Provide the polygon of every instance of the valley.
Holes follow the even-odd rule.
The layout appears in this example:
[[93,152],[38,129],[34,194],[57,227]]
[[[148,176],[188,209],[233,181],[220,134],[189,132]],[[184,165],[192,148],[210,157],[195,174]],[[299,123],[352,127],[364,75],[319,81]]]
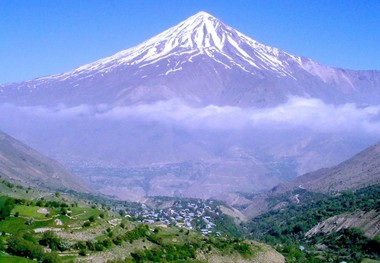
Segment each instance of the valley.
[[[27,176],[16,180],[12,177],[0,180],[0,261],[18,262],[24,258],[45,262],[176,262],[184,260],[188,262],[268,262],[340,262],[344,260],[354,262],[366,262],[370,260],[378,260],[380,256],[380,219],[379,214],[380,178],[375,170],[365,167],[378,167],[379,159],[377,157],[378,143],[331,169],[329,177],[347,181],[343,189],[327,192],[323,189],[334,189],[328,185],[335,185],[335,180],[325,181],[326,169],[311,176],[307,174],[260,194],[240,195],[241,202],[236,202],[231,206],[225,202],[216,200],[161,196],[147,196],[138,202],[123,201],[118,198],[93,192],[81,192],[59,188],[53,184],[48,188],[34,185],[34,181]],[[350,166],[350,171],[363,170],[356,177],[344,170]],[[187,170],[187,165],[169,168],[175,171]],[[310,188],[309,180],[315,185],[325,185],[321,188]],[[358,178],[365,185],[347,182],[357,182]],[[53,176],[50,180],[63,180]],[[23,182],[24,186],[14,182]],[[152,173],[157,171],[147,170]]]
[[379,94],[380,72],[373,70],[352,70],[329,67],[307,58],[290,54],[277,48],[265,45],[238,31],[212,15],[202,11],[145,41],[115,54],[62,73],[0,86],[0,117],[1,129],[48,156],[61,162],[100,192],[128,200],[140,200],[147,196],[164,195],[229,200],[230,196],[239,193],[251,194],[266,191],[279,184],[306,173],[342,162],[361,150],[377,142],[379,133]]
[[356,70],[325,66],[311,59],[260,43],[206,12],[200,11],[179,23],[134,46],[65,72],[0,86],[0,262],[57,262],[72,263],[89,262],[110,263],[133,262],[231,262],[316,263],[329,262],[380,263],[380,70]]

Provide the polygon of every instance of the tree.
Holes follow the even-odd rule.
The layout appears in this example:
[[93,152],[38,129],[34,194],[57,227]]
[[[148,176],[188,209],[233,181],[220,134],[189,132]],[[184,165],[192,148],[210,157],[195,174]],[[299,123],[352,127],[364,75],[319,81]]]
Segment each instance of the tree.
[[119,210],[119,212],[120,216],[125,217],[126,214],[124,210]]
[[91,216],[87,219],[91,222],[95,222],[95,216],[93,215]]
[[0,251],[4,251],[5,250],[5,246],[3,241],[0,239]]
[[62,215],[66,215],[67,213],[67,208],[65,207],[61,207],[61,213]]
[[2,203],[0,199],[0,220],[4,220],[5,218],[9,217],[12,210],[15,206],[15,200],[12,198],[6,198]]
[[39,243],[42,245],[47,246],[53,250],[61,250],[61,244],[60,246],[61,241],[59,237],[52,231],[48,231],[44,233],[43,233],[42,237]]

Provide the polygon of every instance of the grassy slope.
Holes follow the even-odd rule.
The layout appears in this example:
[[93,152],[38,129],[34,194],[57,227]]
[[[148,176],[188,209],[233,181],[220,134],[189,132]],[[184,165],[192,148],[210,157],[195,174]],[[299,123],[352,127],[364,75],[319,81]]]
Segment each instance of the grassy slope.
[[1,253],[0,254],[0,263],[30,263],[35,262],[33,263],[37,262],[26,258],[13,256]]
[[[214,256],[221,257],[226,253],[235,258],[252,259],[259,256],[272,255],[281,262],[281,256],[271,248],[258,243],[249,244],[242,240],[225,238],[208,238],[195,231],[188,232],[176,227],[158,228],[154,231],[155,227],[151,225],[147,226],[148,230],[142,235],[135,237],[132,234],[145,225],[122,218],[119,214],[110,212],[106,207],[87,200],[82,200],[65,195],[37,191],[9,185],[0,181],[0,189],[5,190],[1,192],[24,200],[17,203],[11,212],[11,216],[0,222],[0,237],[1,242],[5,241],[15,235],[31,234],[37,243],[42,238],[44,230],[54,230],[55,235],[69,248],[65,251],[57,251],[60,255],[60,259],[64,262],[71,262],[75,260],[81,262],[113,260],[123,259],[127,256],[132,260],[130,253],[140,253],[141,257],[149,256],[149,253],[164,253],[174,247],[187,253],[190,246],[198,247],[196,254],[189,258],[190,262],[200,262],[194,258],[202,254],[204,260],[213,258]],[[95,251],[86,245],[85,252],[87,256],[79,256],[80,249],[75,245],[82,240],[82,244],[88,241],[93,244],[102,244],[108,240],[108,247]],[[0,262],[29,262],[31,261],[9,255],[0,252]],[[63,215],[61,206],[62,202],[69,206],[64,208],[72,213]],[[84,226],[84,222],[89,222],[90,217],[94,219],[89,226]],[[46,215],[38,211],[43,208],[50,212]],[[124,239],[117,243],[117,237]],[[54,202],[56,207],[51,207]]]

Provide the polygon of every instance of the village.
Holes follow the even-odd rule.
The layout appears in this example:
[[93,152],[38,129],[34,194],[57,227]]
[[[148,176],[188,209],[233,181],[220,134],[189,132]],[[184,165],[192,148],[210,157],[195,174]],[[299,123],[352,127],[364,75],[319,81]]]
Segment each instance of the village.
[[141,205],[141,209],[126,215],[126,217],[131,217],[136,219],[136,221],[163,227],[176,226],[188,230],[198,230],[204,235],[211,235],[220,236],[222,232],[214,230],[216,226],[215,222],[215,218],[221,215],[221,211],[215,204],[213,200],[209,200],[205,201],[201,200],[177,200],[169,207],[162,209],[155,209],[143,204]]

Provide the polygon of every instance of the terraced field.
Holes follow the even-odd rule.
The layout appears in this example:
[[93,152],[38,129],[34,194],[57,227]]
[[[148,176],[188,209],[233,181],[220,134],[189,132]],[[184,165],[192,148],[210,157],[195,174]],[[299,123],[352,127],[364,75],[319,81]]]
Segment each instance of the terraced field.
[[0,262],[36,262],[31,259],[43,262],[160,262],[213,262],[217,261],[250,262],[263,262],[259,259],[270,258],[272,262],[284,262],[284,258],[272,248],[259,243],[230,237],[224,233],[220,236],[212,235],[206,236],[195,230],[189,230],[171,225],[164,225],[157,223],[146,224],[138,222],[132,217],[124,217],[125,213],[120,213],[116,210],[92,201],[80,200],[69,196],[56,193],[37,194],[32,200],[24,198],[25,188],[20,188],[12,192],[17,198],[6,196],[0,197],[0,208],[3,212],[6,203],[8,211],[0,222]]

